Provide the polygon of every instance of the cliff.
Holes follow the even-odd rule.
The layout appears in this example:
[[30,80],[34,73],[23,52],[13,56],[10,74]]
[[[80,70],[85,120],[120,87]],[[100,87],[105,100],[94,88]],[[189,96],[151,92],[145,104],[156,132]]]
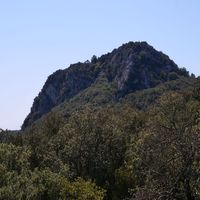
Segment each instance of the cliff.
[[[80,97],[83,91],[87,91],[88,101],[90,101],[91,90],[97,90],[96,95],[99,95],[100,92],[102,97],[103,96],[109,93],[110,95],[110,100],[118,101],[120,99],[131,93],[145,89],[154,87],[169,80],[174,80],[179,78],[182,76],[188,77],[188,73],[185,69],[180,69],[168,56],[156,50],[151,46],[145,42],[131,42],[124,44],[110,53],[105,54],[98,58],[95,57],[90,61],[83,63],[77,63],[72,65],[68,68],[63,70],[59,70],[49,76],[40,93],[34,100],[30,113],[25,120],[22,126],[23,129],[30,125],[45,114],[49,112],[53,108],[66,101],[70,101],[78,96]],[[105,94],[105,88],[99,92],[99,87],[102,87],[106,85],[107,89]]]

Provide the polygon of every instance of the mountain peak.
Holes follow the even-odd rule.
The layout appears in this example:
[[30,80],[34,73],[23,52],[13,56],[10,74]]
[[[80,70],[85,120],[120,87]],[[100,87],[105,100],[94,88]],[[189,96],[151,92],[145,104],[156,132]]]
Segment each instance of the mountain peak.
[[[25,120],[22,129],[28,126],[48,112],[54,107],[73,98],[80,93],[91,88],[103,88],[103,84],[110,88],[113,93],[109,92],[113,99],[117,100],[130,93],[148,88],[154,87],[159,84],[172,79],[176,79],[180,76],[188,76],[187,71],[179,69],[177,65],[166,55],[156,50],[146,42],[129,42],[115,49],[111,52],[94,59],[90,62],[80,63],[80,62],[72,65],[68,68],[64,70],[59,70],[49,76],[44,86],[39,94],[35,99],[30,113]],[[102,89],[100,93],[104,96],[104,90]]]
[[129,42],[122,44],[121,47],[118,48],[137,48],[135,49],[139,48],[143,49],[148,48],[154,48],[145,41],[140,41],[132,42],[134,41],[129,41]]

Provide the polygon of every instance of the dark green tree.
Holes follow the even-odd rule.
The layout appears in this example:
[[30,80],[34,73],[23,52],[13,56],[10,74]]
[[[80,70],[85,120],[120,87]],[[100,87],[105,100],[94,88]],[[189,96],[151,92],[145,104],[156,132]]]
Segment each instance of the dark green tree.
[[172,200],[176,199],[191,200],[200,199],[200,178],[200,130],[200,106],[199,101],[194,101],[190,94],[183,94],[171,93],[163,96],[161,99],[158,107],[153,110],[150,116],[149,121],[146,126],[141,132],[139,137],[132,144],[131,149],[128,154],[129,155],[127,160],[128,164],[125,171],[128,171],[135,183],[135,188],[133,185],[133,195],[131,199],[136,199],[140,200],[147,199],[168,199]]

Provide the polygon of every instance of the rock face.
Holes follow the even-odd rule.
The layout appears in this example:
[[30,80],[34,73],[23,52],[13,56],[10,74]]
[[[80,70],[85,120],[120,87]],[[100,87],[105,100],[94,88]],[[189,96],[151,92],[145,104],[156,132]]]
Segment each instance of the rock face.
[[116,85],[116,91],[113,98],[117,100],[134,91],[154,87],[159,84],[167,81],[171,79],[175,79],[181,76],[188,76],[187,71],[178,68],[178,66],[166,55],[161,52],[156,51],[153,47],[144,42],[130,42],[114,50],[110,53],[104,55],[97,59],[92,59],[92,62],[77,63],[64,70],[59,70],[49,76],[44,86],[39,94],[35,99],[30,113],[25,120],[22,126],[23,129],[30,125],[53,108],[63,102],[72,98],[84,89],[89,88],[92,84],[94,86],[99,76],[103,74],[106,78],[108,82]]
[[38,119],[44,114],[48,112],[55,106],[72,97],[78,93],[80,91],[88,87],[93,83],[96,78],[97,74],[95,71],[94,67],[92,65],[79,63],[77,64],[72,65],[67,69],[63,70],[59,70],[49,76],[44,86],[39,94],[34,100],[34,102],[30,113],[25,120],[23,125],[22,128],[24,128],[31,124],[34,121]]

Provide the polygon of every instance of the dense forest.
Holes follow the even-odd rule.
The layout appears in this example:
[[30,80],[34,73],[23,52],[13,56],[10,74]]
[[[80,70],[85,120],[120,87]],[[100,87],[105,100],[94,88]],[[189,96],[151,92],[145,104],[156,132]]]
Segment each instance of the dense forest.
[[[52,200],[68,199],[75,200],[189,200],[200,200],[200,79],[189,75],[185,69],[180,69],[164,54],[155,51],[145,43],[129,43],[116,50],[99,58],[93,57],[91,61],[73,66],[65,71],[59,71],[48,79],[44,87],[36,99],[30,113],[20,131],[0,130],[0,199],[5,200]],[[130,60],[130,50],[135,53],[132,65],[124,61],[124,56]],[[47,94],[54,98],[54,104],[47,98]],[[67,72],[67,86],[63,84]],[[79,81],[79,88],[75,81]],[[49,104],[47,108],[41,106]],[[52,81],[55,86],[52,90]],[[131,70],[126,67],[131,65]],[[153,67],[157,64],[158,68]]]

